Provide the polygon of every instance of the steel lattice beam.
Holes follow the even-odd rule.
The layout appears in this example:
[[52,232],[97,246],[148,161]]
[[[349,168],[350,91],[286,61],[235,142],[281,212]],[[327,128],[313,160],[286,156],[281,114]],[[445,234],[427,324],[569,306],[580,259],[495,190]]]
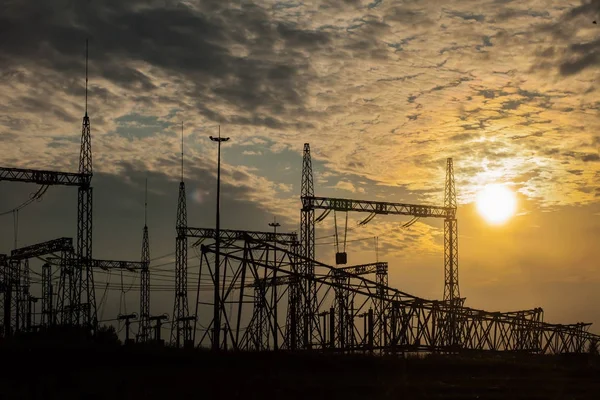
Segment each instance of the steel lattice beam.
[[[257,240],[276,242],[283,244],[292,244],[298,242],[297,234],[293,233],[281,233],[254,231],[233,230],[227,229],[220,229],[220,241],[238,241],[243,240],[247,235]],[[178,236],[183,236],[191,238],[210,239],[216,239],[216,229],[209,228],[178,227],[177,230]],[[201,239],[192,245],[196,246],[201,243]]]
[[[144,261],[111,260],[97,259],[92,259],[87,261],[87,265],[88,263],[91,268],[105,270],[120,269],[127,270],[133,272],[140,271],[148,267],[148,263]],[[44,260],[54,265],[60,265],[61,258],[49,257]],[[74,254],[71,254],[70,262],[73,264],[76,264],[80,262]]]
[[388,266],[388,262],[376,262],[374,263],[370,263],[340,268],[337,269],[337,271],[343,271],[350,274],[354,275],[358,275],[373,274],[378,272],[381,273],[387,273]]
[[446,218],[453,218],[456,211],[454,208],[435,206],[420,205],[374,201],[327,197],[302,196],[302,203],[303,209],[313,209],[332,210],[344,212],[366,212],[381,215],[401,215],[419,217]]
[[90,176],[86,174],[34,169],[14,168],[0,167],[0,181],[8,181],[30,183],[35,183],[41,185],[54,185],[77,186],[85,185],[89,181]]
[[73,252],[73,239],[64,237],[40,243],[16,249],[11,251],[10,258],[16,260],[22,260],[37,257],[48,254],[65,251]]
[[94,259],[89,261],[89,265],[93,268],[101,269],[105,270],[114,269],[122,269],[132,271],[140,271],[147,267],[147,262],[135,261],[109,260],[102,260]]

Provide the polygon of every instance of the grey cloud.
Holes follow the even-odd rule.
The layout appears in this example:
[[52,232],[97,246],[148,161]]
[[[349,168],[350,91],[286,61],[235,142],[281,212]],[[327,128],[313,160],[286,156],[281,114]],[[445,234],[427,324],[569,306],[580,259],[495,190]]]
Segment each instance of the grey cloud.
[[470,139],[474,136],[472,134],[466,133],[461,133],[463,134],[458,134],[450,137],[449,139],[453,141],[465,141]]
[[566,61],[560,64],[559,70],[562,75],[567,76],[576,74],[589,67],[597,64],[600,60],[600,52],[597,50],[593,50],[591,53],[587,54],[580,55],[576,58],[572,60]]
[[[563,76],[569,76],[577,74],[600,63],[600,40],[596,39],[590,42],[573,42],[579,40],[577,33],[583,24],[590,24],[600,16],[600,1],[596,0],[582,1],[581,4],[568,10],[556,21],[540,25],[537,30],[536,34],[551,34],[554,39],[553,45],[541,50],[535,50],[538,61],[536,68],[547,69],[554,69],[557,65],[559,74]],[[559,52],[555,48],[557,43],[564,45],[564,50]]]
[[434,22],[427,13],[426,11],[422,10],[417,10],[403,6],[394,6],[387,10],[383,20],[387,21],[391,21],[398,22],[404,24],[417,24],[420,26],[425,26],[430,25]]
[[581,159],[585,162],[593,162],[600,161],[600,155],[599,155],[596,153],[589,153],[584,155],[583,155]]
[[494,19],[499,22],[505,21],[520,17],[528,17],[545,18],[549,18],[550,14],[546,11],[542,12],[536,12],[538,11],[520,9],[510,8],[504,8],[496,15]]
[[324,8],[336,8],[351,7],[355,8],[361,5],[361,0],[324,0],[322,5],[319,7]]
[[519,108],[519,107],[522,103],[522,101],[515,100],[513,101],[509,101],[502,104],[502,108],[506,110],[515,110]]
[[[316,52],[330,41],[330,33],[302,30],[292,25],[274,22],[262,8],[247,3],[238,9],[229,6],[223,1],[201,1],[199,10],[182,4],[138,7],[141,1],[72,2],[68,8],[57,7],[58,2],[46,2],[39,4],[30,0],[8,8],[0,16],[0,31],[3,37],[10,38],[0,43],[0,66],[11,72],[16,65],[43,66],[64,76],[83,75],[83,40],[90,36],[90,74],[103,76],[123,88],[149,93],[156,91],[156,87],[150,78],[134,67],[130,61],[144,61],[168,74],[174,80],[184,77],[186,83],[192,83],[184,94],[192,98],[207,117],[214,118],[218,116],[208,105],[215,102],[213,94],[223,101],[241,111],[254,111],[260,106],[274,113],[283,113],[280,103],[284,102],[302,108],[306,83],[304,75],[309,67],[305,58],[300,51]],[[230,51],[232,44],[245,48],[247,56],[238,56]],[[276,43],[282,40],[285,44],[284,50],[276,50]],[[141,101],[152,102],[151,98],[138,94]],[[81,81],[74,85],[81,91]]]
[[600,14],[600,0],[581,0],[581,5],[574,8],[569,11],[568,16],[572,18],[582,15],[588,16],[592,15],[592,16]]
[[447,14],[456,17],[460,18],[467,21],[472,20],[479,22],[483,22],[486,18],[485,15],[481,14],[477,14],[464,12],[456,11],[446,11]]

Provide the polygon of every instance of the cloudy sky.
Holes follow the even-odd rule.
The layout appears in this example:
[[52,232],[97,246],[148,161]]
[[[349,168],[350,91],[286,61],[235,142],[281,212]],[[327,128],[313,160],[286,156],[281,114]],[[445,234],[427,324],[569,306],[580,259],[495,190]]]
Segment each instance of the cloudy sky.
[[[600,234],[600,28],[591,22],[600,18],[600,1],[500,0],[372,0],[140,1],[3,0],[0,4],[0,162],[2,166],[76,171],[84,103],[85,39],[90,38],[89,110],[94,156],[94,258],[139,259],[143,223],[144,181],[148,178],[151,251],[154,261],[152,313],[172,312],[173,259],[181,126],[184,121],[185,161],[189,226],[214,227],[216,146],[207,138],[218,130],[232,139],[223,147],[222,227],[265,231],[275,216],[285,231],[298,230],[302,144],[311,143],[317,195],[441,205],[446,157],[454,157],[458,197],[460,286],[469,307],[505,311],[543,306],[547,322],[594,321],[600,334],[600,247],[597,240]],[[350,264],[375,261],[374,237],[379,235],[379,258],[390,263],[390,285],[425,298],[443,297],[443,228],[439,221],[421,220],[406,230],[400,226],[410,218],[378,217],[362,228],[356,225],[366,215],[350,215],[347,250]],[[19,212],[18,245],[26,245],[62,236],[76,236],[76,196],[74,188],[51,187],[42,199]],[[101,318],[112,318],[120,311],[138,309],[137,278],[116,273],[97,275],[97,298],[105,297]],[[475,210],[476,193],[490,183],[504,183],[517,194],[517,214],[501,227],[488,224]],[[27,199],[36,186],[1,182],[0,212],[8,211]],[[333,264],[333,216],[318,225],[318,259]],[[9,252],[14,246],[14,216],[0,216],[0,252]],[[190,283],[197,264],[190,260]]]

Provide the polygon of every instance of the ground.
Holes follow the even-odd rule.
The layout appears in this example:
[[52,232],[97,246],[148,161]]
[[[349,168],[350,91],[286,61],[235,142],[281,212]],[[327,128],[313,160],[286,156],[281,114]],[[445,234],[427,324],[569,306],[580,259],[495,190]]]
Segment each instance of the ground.
[[588,355],[555,357],[504,355],[465,355],[414,357],[377,357],[365,355],[351,355],[267,353],[231,353],[215,355],[207,351],[192,351],[107,345],[47,346],[27,344],[0,346],[0,356],[4,367],[0,378],[1,398],[113,399],[118,398],[172,399],[179,398],[308,399],[557,399],[600,399],[600,359]]

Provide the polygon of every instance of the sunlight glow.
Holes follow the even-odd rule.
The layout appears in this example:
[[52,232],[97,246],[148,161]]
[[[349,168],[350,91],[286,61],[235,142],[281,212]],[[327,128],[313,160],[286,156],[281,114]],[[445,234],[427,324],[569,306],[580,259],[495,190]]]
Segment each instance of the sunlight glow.
[[492,185],[487,185],[478,193],[476,203],[478,212],[491,224],[500,224],[505,222],[512,216],[514,215],[516,208],[516,196],[510,189],[503,185],[499,184],[490,184]]

